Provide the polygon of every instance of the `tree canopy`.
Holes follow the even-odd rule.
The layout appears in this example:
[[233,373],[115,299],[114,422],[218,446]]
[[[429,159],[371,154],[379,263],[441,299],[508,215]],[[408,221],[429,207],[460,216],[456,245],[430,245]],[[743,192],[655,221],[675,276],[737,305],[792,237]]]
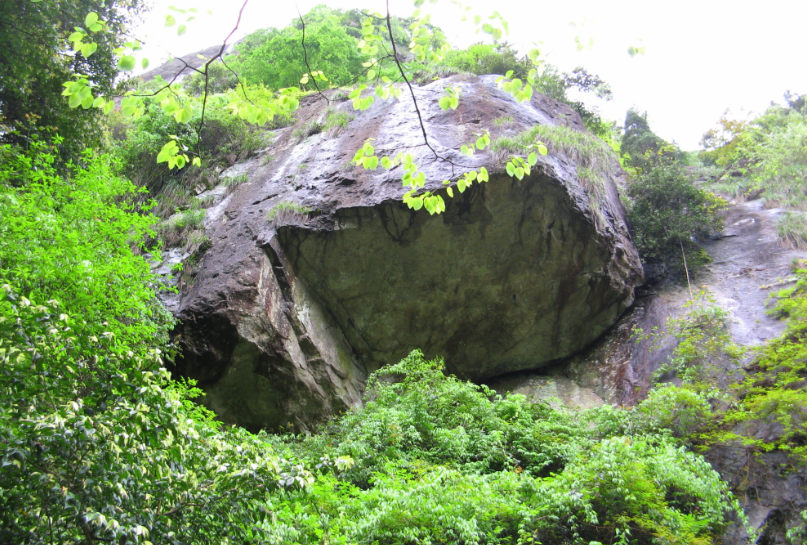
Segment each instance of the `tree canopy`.
[[[125,40],[125,29],[143,8],[143,0],[52,0],[42,1],[20,0],[4,0],[0,5],[0,124],[2,141],[25,141],[37,132],[48,131],[61,135],[64,139],[63,144],[71,150],[65,154],[78,152],[84,145],[98,144],[99,133],[97,110],[92,109],[73,110],[62,95],[63,84],[77,73],[86,74],[100,92],[111,93],[116,84],[119,60],[115,51]],[[76,27],[88,27],[86,17],[95,12],[100,20],[104,21],[105,31],[94,33],[96,49],[86,55],[71,49],[67,39]]]

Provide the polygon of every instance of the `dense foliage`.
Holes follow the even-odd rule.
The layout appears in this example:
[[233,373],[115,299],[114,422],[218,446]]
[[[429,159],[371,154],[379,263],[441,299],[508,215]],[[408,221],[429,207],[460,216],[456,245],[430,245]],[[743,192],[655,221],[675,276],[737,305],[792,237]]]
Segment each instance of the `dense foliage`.
[[[583,543],[597,542],[664,543],[694,543],[718,529],[730,505],[726,490],[706,463],[660,433],[629,433],[634,418],[629,413],[609,408],[578,412],[527,403],[522,396],[498,397],[487,389],[443,375],[441,360],[427,361],[418,352],[370,377],[367,407],[337,420],[320,434],[288,446],[311,462],[349,457],[356,464],[337,472],[339,478],[323,489],[315,487],[312,501],[326,509],[327,520],[347,533],[352,541],[387,543]],[[324,513],[309,510],[295,522],[293,542],[313,542],[311,519]]]
[[676,163],[681,158],[680,150],[657,135],[650,129],[646,114],[642,114],[630,109],[626,114],[621,141],[621,153],[625,164],[635,172],[642,173],[662,164]]
[[[386,32],[386,22],[379,16],[368,17],[359,10],[341,10],[318,6],[284,28],[260,30],[246,37],[236,46],[234,54],[227,58],[227,64],[247,83],[261,84],[273,89],[297,87],[310,90],[356,84],[370,72],[378,77],[401,78],[392,58],[393,47]],[[395,44],[402,61],[412,61],[409,50],[413,35],[411,28],[413,21],[395,17],[390,20]],[[362,46],[363,37],[368,31],[367,26],[383,29],[378,51],[370,55]],[[437,29],[431,29],[430,44],[435,50],[445,46],[445,39]]]
[[31,300],[42,302],[54,299],[60,302],[62,312],[85,318],[87,323],[100,329],[77,331],[79,343],[105,332],[113,336],[122,349],[140,352],[140,347],[165,340],[172,319],[157,300],[154,292],[160,285],[143,256],[132,253],[145,251],[143,244],[155,220],[145,212],[147,208],[138,204],[139,192],[132,183],[114,174],[109,156],[87,152],[70,165],[68,174],[58,174],[56,167],[60,138],[52,145],[36,141],[31,143],[29,151],[21,151],[19,146],[5,144],[0,147],[0,259],[0,283],[7,283]]
[[725,201],[711,193],[696,187],[691,176],[679,162],[658,163],[635,176],[628,185],[629,215],[634,241],[644,261],[663,265],[666,276],[681,277],[688,271],[694,271],[709,258],[696,242],[718,231],[722,228],[722,219],[718,213],[725,205]]
[[[736,426],[735,431],[742,442],[765,452],[776,450],[788,453],[797,465],[805,465],[807,459],[807,262],[801,261],[798,266],[794,285],[779,292],[775,311],[787,318],[788,324],[784,333],[761,349],[748,373],[737,386],[738,404],[726,412],[726,422]],[[764,425],[775,431],[762,435],[758,433]]]

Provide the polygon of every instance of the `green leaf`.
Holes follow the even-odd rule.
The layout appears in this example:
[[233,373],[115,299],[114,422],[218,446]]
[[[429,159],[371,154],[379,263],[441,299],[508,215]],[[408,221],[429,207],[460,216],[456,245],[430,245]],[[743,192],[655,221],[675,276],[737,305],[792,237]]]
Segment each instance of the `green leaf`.
[[484,150],[488,145],[490,140],[489,136],[490,135],[486,133],[486,134],[481,136],[477,139],[475,144],[478,150]]
[[157,163],[167,162],[177,154],[178,150],[178,146],[175,140],[170,140],[163,146],[158,154],[157,159]]
[[423,204],[425,208],[429,213],[431,215],[435,214],[435,210],[436,204],[431,196],[424,198]]
[[179,25],[177,29],[177,35],[181,36],[182,35],[186,32],[187,28],[188,27],[184,24],[180,25]]
[[188,108],[180,108],[173,113],[174,117],[177,122],[182,123],[187,123],[192,118],[193,112]]
[[81,53],[84,57],[90,57],[97,49],[97,44],[93,42],[87,43],[82,44],[80,49]]
[[363,165],[365,169],[372,170],[376,169],[378,165],[379,161],[378,156],[372,156],[363,158]]
[[134,57],[130,55],[125,55],[119,59],[118,64],[119,69],[125,71],[130,71],[134,69],[136,61]]
[[370,69],[367,73],[367,80],[372,80],[376,78],[377,72],[375,69]]
[[453,189],[450,187],[449,186],[446,190],[447,195],[451,198],[453,198]]
[[515,168],[512,162],[508,162],[506,165],[506,171],[508,175],[512,177],[515,176]]
[[86,16],[84,21],[85,27],[90,27],[98,23],[99,19],[98,15],[94,12],[89,12]]
[[166,27],[170,27],[176,24],[176,20],[174,16],[173,16],[169,14],[165,16],[165,25]]
[[489,180],[489,175],[487,170],[485,167],[481,167],[478,173],[478,174],[477,178],[479,182],[488,182]]
[[393,166],[392,162],[389,157],[385,156],[381,159],[381,163],[382,167],[388,170]]
[[532,166],[536,164],[538,160],[538,155],[534,152],[532,152],[528,155],[527,160],[528,164]]
[[149,63],[149,59],[147,58],[143,58],[141,62],[141,65],[143,69],[146,69],[148,67]]
[[73,109],[78,107],[82,103],[82,99],[81,95],[77,93],[72,93],[74,94],[70,94],[68,102],[69,106],[69,107]]

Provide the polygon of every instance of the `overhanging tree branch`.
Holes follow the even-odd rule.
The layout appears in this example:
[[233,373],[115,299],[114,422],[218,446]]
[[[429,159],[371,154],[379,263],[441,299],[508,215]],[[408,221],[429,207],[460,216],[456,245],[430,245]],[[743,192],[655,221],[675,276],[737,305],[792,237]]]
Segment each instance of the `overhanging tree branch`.
[[400,73],[409,90],[419,123],[425,144],[434,155],[436,159],[441,157],[436,151],[430,144],[426,130],[413,88],[400,62],[397,50],[397,46],[394,38],[391,24],[391,20],[389,4],[389,0],[386,0],[386,23],[390,40],[393,50],[393,58]]

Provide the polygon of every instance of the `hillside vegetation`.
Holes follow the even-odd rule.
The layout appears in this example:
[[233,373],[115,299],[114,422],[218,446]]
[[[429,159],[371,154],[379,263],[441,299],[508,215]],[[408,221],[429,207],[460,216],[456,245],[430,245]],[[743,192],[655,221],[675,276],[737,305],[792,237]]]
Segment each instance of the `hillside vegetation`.
[[[807,265],[794,269],[795,282],[781,292],[777,310],[789,321],[787,332],[761,349],[729,395],[717,395],[708,377],[700,373],[715,355],[730,352],[717,311],[706,306],[679,324],[681,343],[670,367],[683,383],[659,386],[637,407],[574,410],[504,395],[444,374],[440,360],[428,361],[417,351],[370,376],[363,408],[348,412],[310,436],[256,434],[223,425],[196,401],[202,391],[165,370],[175,351],[168,338],[174,321],[156,297],[165,281],[151,270],[164,242],[202,248],[204,207],[194,194],[219,182],[209,174],[262,147],[267,129],[290,122],[301,99],[317,92],[316,87],[340,86],[347,95],[370,78],[399,79],[384,42],[372,56],[360,44],[366,19],[357,13],[318,9],[304,17],[311,62],[330,79],[323,79],[298,61],[301,24],[248,36],[207,95],[197,77],[138,103],[123,101],[115,111],[77,87],[64,98],[57,88],[39,105],[6,96],[13,83],[24,80],[29,88],[43,77],[69,79],[64,63],[39,76],[16,64],[0,67],[3,132],[0,147],[0,456],[0,543],[137,543],[600,544],[712,544],[729,523],[745,518],[730,490],[697,450],[715,444],[741,444],[761,452],[786,451],[794,472],[805,466],[807,353]],[[710,146],[702,160],[726,172],[704,185],[695,184],[680,153],[656,139],[638,115],[622,134],[581,103],[572,103],[592,131],[621,151],[632,179],[627,192],[636,239],[646,259],[666,262],[674,276],[683,253],[690,267],[700,259],[696,239],[719,227],[721,199],[706,191],[756,192],[804,214],[804,97],[786,107],[777,107]],[[397,21],[393,31],[414,44],[406,53],[413,81],[457,71],[506,72],[561,100],[574,88],[607,96],[605,83],[581,70],[566,75],[549,66],[534,74],[535,64],[506,45],[477,44],[464,50],[448,50],[440,32],[417,21]],[[51,4],[71,8],[72,2],[35,3],[43,8],[4,13],[19,28],[43,24],[48,38],[66,28],[85,27],[85,38],[107,30],[121,44],[117,23],[93,30],[99,23],[88,15],[110,4],[87,0],[85,13],[49,12]],[[83,140],[79,131],[89,120],[104,128],[104,138]],[[128,59],[110,54],[97,74],[128,67]],[[753,434],[753,422],[770,422],[777,432],[763,440]],[[798,220],[782,236],[796,244],[805,244]],[[92,56],[79,37],[72,45],[78,61]],[[3,34],[12,50],[23,49],[24,35]],[[49,42],[36,62],[55,63]],[[791,543],[800,543],[807,529],[791,528]],[[134,1],[112,3],[123,9],[142,7]],[[148,82],[139,89],[155,91],[164,83]]]

